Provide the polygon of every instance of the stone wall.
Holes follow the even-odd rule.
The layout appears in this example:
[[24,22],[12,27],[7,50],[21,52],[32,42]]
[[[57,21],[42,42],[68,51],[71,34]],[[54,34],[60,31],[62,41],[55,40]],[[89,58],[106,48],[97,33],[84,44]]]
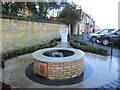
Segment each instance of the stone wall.
[[83,58],[79,59],[81,60],[77,60],[72,62],[56,63],[48,63],[48,78],[50,79],[54,79],[52,80],[56,79],[58,80],[62,79],[66,79],[73,78],[82,74],[84,71]]
[[39,22],[28,21],[22,20],[6,19],[0,19],[1,22],[2,20],[2,32],[0,32],[0,33],[2,36],[2,46],[4,50],[3,51],[9,50],[11,49],[25,47],[31,45],[37,44],[39,43],[43,43],[57,37],[60,37],[59,30],[59,29],[63,27],[67,27],[66,25],[60,24],[47,23]]

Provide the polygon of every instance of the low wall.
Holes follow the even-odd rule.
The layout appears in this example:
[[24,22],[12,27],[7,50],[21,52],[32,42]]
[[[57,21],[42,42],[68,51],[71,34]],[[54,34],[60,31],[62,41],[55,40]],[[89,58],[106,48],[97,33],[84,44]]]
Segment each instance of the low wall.
[[48,63],[48,78],[51,79],[55,79],[59,80],[63,79],[67,79],[76,77],[82,74],[84,71],[83,58],[80,59],[72,62],[57,63]]
[[36,59],[34,59],[34,67],[33,69],[35,74],[37,74],[45,77],[51,80],[55,80],[68,79],[76,77],[82,75],[84,72],[84,59],[82,58],[78,59],[80,60],[75,60],[75,61],[58,63],[50,62],[43,62]]
[[25,47],[27,46],[36,44],[41,43],[41,44],[52,39],[58,37],[60,37],[59,30],[59,29],[63,27],[67,27],[66,25],[60,24],[47,23],[39,22],[28,21],[22,20],[6,19],[2,19],[1,17],[0,21],[2,21],[2,32],[0,33],[2,36],[2,43],[3,51],[9,50],[11,49]]

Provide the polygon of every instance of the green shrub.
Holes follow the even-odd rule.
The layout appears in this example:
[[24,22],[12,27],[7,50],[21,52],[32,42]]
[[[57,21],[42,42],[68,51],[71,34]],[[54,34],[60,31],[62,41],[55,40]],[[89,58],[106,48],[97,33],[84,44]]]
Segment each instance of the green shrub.
[[15,50],[10,50],[2,53],[2,59],[5,60],[9,58],[11,58],[11,56],[14,57],[18,55],[18,53],[19,49],[13,49]]
[[57,45],[59,40],[61,39],[57,38],[55,39],[54,39],[49,42],[47,42],[41,45],[42,44],[38,44],[30,46],[24,47],[17,49],[11,50],[4,52],[2,52],[2,59],[5,60],[15,57],[19,55],[21,55],[34,52],[34,51],[45,48],[53,47]]
[[107,55],[107,50],[106,49],[98,48],[98,52],[102,55]]
[[85,51],[86,51],[87,47],[86,49],[86,46],[82,45],[80,45],[79,49]]
[[61,40],[61,38],[54,38],[56,39],[52,39],[50,42],[50,43],[57,42]]
[[76,47],[76,43],[72,40],[70,40],[70,42],[71,46],[75,48]]
[[107,55],[107,50],[102,48],[96,47],[87,43],[80,41],[77,40],[73,38],[70,38],[70,45],[74,48],[76,48],[86,52],[89,52],[98,54],[103,55]]

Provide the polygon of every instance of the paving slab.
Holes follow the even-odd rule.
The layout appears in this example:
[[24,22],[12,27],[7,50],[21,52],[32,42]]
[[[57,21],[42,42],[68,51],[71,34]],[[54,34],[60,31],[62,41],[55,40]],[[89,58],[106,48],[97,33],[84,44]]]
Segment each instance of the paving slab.
[[[117,83],[117,85],[120,85],[116,82],[118,81],[118,58],[116,57],[112,57],[112,59],[110,59],[110,56],[103,56],[95,54],[89,53],[85,53],[84,62],[88,64],[92,69],[91,74],[90,73],[86,73],[90,76],[86,79],[85,79],[81,82],[71,85],[54,86],[41,84],[35,82],[31,80],[25,75],[25,71],[26,67],[32,63],[33,61],[33,59],[32,54],[28,54],[20,56],[10,59],[5,62],[5,67],[4,69],[0,69],[0,73],[2,73],[0,80],[0,81],[5,83],[11,85],[12,88],[92,88],[99,87],[99,86],[108,84],[112,82],[115,83]],[[113,81],[116,80],[117,80],[117,81]],[[110,88],[109,86],[108,88]]]

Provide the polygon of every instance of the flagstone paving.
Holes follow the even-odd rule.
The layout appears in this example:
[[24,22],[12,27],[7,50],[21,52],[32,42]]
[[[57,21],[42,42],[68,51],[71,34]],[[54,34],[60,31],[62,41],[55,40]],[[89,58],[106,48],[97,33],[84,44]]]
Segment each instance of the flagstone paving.
[[118,66],[118,59],[120,59],[116,57],[112,57],[112,60],[110,56],[103,56],[95,54],[89,53],[85,53],[84,62],[88,64],[91,69],[90,72],[86,72],[85,70],[85,75],[88,75],[87,79],[86,77],[85,79],[83,75],[83,81],[79,82],[75,84],[69,85],[59,85],[61,86],[48,85],[37,83],[31,80],[26,76],[25,71],[29,64],[30,65],[33,61],[33,59],[32,54],[28,54],[20,56],[10,59],[5,62],[5,66],[6,65],[4,69],[0,69],[0,72],[3,74],[0,74],[0,81],[1,81],[7,84],[11,85],[12,88],[44,88],[91,88],[100,87],[115,81],[116,79],[118,82],[118,71],[119,73]]

